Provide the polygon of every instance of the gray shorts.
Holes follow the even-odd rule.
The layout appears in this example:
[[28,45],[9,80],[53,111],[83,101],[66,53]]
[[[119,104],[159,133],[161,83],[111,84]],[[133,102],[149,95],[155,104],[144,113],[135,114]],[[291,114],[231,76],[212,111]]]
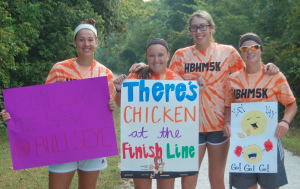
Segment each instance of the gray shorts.
[[225,136],[224,135],[223,131],[217,131],[215,132],[211,132],[199,133],[199,146],[201,145],[205,145],[207,143],[213,145],[220,145],[224,143],[229,139]]
[[285,169],[284,164],[284,154],[281,142],[281,140],[278,140],[277,164],[278,168],[277,173],[230,173],[230,184],[236,188],[239,189],[246,189],[251,187],[258,183],[261,187],[269,189],[273,189],[278,188],[288,183]]

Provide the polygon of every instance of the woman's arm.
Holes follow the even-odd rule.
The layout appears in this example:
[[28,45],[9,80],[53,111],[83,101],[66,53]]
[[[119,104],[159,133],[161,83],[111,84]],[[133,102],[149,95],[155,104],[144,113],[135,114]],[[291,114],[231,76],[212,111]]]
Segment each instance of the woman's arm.
[[267,63],[264,68],[264,72],[271,75],[279,73],[280,70],[279,69],[275,64],[271,63]]
[[223,131],[224,135],[226,135],[229,139],[231,136],[231,130],[230,126],[231,114],[231,107],[225,107],[225,113],[224,126]]
[[135,63],[130,67],[129,72],[136,72],[140,70],[142,68],[146,66],[146,64],[142,62],[138,63]]
[[289,129],[289,124],[287,122],[291,123],[291,122],[297,111],[297,105],[295,100],[294,102],[286,106],[286,107],[283,119],[281,120],[285,120],[288,122],[282,121],[281,121],[277,124],[276,133],[275,131],[275,136],[278,140],[279,139],[285,135]]
[[124,74],[122,74],[116,78],[113,82],[117,92],[116,92],[115,96],[115,100],[118,106],[120,107],[121,103],[121,88],[123,81],[128,77]]

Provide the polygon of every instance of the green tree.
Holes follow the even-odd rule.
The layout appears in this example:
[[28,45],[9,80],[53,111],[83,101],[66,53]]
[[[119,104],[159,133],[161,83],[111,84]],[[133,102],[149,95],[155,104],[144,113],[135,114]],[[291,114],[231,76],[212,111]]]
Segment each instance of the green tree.
[[[154,1],[150,3],[146,2],[148,10],[147,14],[143,16],[131,23],[126,38],[119,44],[113,43],[116,41],[113,35],[110,46],[118,50],[110,51],[106,48],[99,48],[96,55],[100,62],[117,70],[113,70],[122,73],[127,73],[131,65],[136,62],[146,62],[145,48],[148,41],[153,38],[163,38],[168,42],[171,55],[178,49],[192,44],[192,39],[188,33],[186,19],[182,19],[182,15],[184,12],[192,12],[191,8],[179,6],[181,1],[173,5],[171,1],[164,1]],[[181,18],[181,23],[177,26],[173,25],[178,22],[172,20],[177,18]],[[182,27],[180,31],[176,31],[176,28],[178,28]],[[190,0],[182,1],[183,2],[194,2]],[[115,57],[112,59],[109,57]]]
[[262,34],[264,41],[266,47],[263,54],[264,59],[265,63],[270,61],[275,63],[285,75],[295,95],[299,106],[300,101],[299,95],[300,93],[300,41],[300,25],[299,21],[300,17],[300,2],[296,0],[292,0],[284,2],[277,0],[269,0],[267,5],[261,12],[259,21],[260,31]]
[[76,56],[76,50],[72,43],[73,31],[78,24],[83,20],[87,18],[94,18],[96,21],[96,25],[100,42],[105,44],[112,31],[120,38],[128,28],[127,22],[139,14],[143,14],[144,9],[136,9],[138,5],[144,3],[140,0],[59,0],[6,0],[0,2],[0,16],[1,20],[0,37],[0,109],[4,108],[2,93],[2,89],[32,85],[44,83],[46,79],[47,75],[54,63],[69,58]]

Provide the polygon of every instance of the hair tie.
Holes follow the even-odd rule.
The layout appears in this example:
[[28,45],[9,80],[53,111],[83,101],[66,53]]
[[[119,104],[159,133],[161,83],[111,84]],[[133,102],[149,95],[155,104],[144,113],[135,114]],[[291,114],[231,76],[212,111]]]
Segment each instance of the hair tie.
[[81,24],[77,26],[74,32],[74,39],[76,35],[80,30],[84,29],[88,29],[91,30],[95,35],[97,39],[97,31],[95,27],[90,24]]
[[157,44],[164,46],[167,50],[168,51],[169,51],[167,42],[163,39],[157,38],[153,39],[151,39],[148,43],[146,47],[146,52],[147,50],[147,48],[152,45]]
[[246,41],[252,40],[258,43],[261,47],[261,51],[263,52],[263,44],[261,40],[257,37],[253,35],[247,35],[243,36],[240,40],[240,42],[239,46],[240,48],[242,44]]

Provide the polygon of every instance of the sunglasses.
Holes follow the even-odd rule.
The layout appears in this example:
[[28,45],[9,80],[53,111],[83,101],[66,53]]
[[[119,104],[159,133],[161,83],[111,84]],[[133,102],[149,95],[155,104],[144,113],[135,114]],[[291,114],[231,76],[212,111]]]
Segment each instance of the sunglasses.
[[254,51],[260,48],[262,46],[260,45],[256,44],[258,45],[246,46],[244,46],[240,47],[240,51],[242,52],[246,52],[249,51],[250,48],[253,52]]

